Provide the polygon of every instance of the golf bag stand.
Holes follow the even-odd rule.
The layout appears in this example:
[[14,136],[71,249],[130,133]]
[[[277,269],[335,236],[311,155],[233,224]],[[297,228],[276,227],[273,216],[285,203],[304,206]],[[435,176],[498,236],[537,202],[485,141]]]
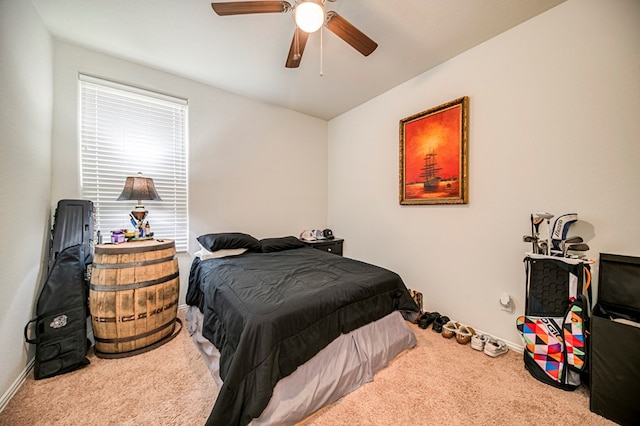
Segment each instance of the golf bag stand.
[[516,325],[524,341],[524,361],[525,367],[533,377],[542,382],[564,390],[573,390],[581,384],[583,376],[588,375],[587,340],[591,307],[590,272],[589,264],[581,260],[528,253],[524,259],[526,275],[526,294],[525,315],[517,318]]

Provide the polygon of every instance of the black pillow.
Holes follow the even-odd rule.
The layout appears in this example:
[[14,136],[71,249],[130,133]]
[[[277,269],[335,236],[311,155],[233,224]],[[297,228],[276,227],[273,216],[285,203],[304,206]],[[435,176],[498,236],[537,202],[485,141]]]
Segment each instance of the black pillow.
[[251,235],[236,232],[234,233],[215,233],[202,235],[197,238],[198,242],[206,249],[212,252],[224,249],[233,249],[246,248],[250,251],[261,251],[261,245],[259,241]]
[[272,238],[267,238],[260,240],[262,252],[266,253],[286,250],[298,248],[305,247],[305,244],[297,238],[293,236],[288,236],[284,237]]

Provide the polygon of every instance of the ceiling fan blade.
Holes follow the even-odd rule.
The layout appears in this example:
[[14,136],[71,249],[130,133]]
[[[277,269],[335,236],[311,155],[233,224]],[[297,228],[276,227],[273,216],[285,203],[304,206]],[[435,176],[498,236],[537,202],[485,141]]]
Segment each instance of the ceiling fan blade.
[[286,1],[246,1],[242,2],[237,1],[233,2],[225,2],[211,3],[211,5],[216,14],[221,16],[230,15],[246,14],[269,13],[276,13],[287,12],[291,9],[291,5]]
[[285,66],[288,68],[295,68],[299,67],[301,60],[309,35],[309,33],[303,31],[296,26],[296,27],[290,48]]
[[326,26],[331,31],[365,56],[370,55],[379,45],[342,17],[332,10],[327,13],[327,19]]

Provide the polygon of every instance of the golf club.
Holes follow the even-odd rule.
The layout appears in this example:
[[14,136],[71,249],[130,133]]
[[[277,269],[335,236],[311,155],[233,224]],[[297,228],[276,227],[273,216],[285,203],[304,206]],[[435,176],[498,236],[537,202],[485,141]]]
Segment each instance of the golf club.
[[546,249],[542,246],[542,242],[540,239],[540,235],[539,228],[540,224],[544,221],[544,217],[535,217],[531,213],[532,226],[534,241],[532,241],[533,245],[533,253],[538,254],[545,254]]
[[537,237],[539,237],[539,226],[543,221],[544,219],[540,217],[536,217],[533,219],[533,223],[535,230],[534,236]]
[[582,237],[578,236],[573,236],[562,240],[558,243],[557,248],[554,240],[554,246],[551,250],[552,255],[557,256],[567,257],[567,253],[568,245],[573,244],[582,243],[583,241]]
[[536,250],[538,243],[538,238],[534,236],[524,235],[523,238],[523,242],[528,243],[532,243],[532,253],[537,253],[537,250]]
[[528,242],[532,242],[532,252],[535,252],[535,248],[536,242],[535,243],[536,234],[534,228],[534,219],[533,214],[530,214],[531,230],[531,236],[533,239]]
[[560,244],[567,236],[570,226],[578,220],[578,213],[567,213],[562,215],[558,216],[554,222],[553,229],[551,236],[552,249],[560,249]]
[[551,239],[551,230],[550,219],[554,217],[554,215],[550,213],[546,212],[535,212],[536,218],[540,218],[540,221],[545,220],[546,220],[547,224],[547,228],[546,253],[544,254],[550,255]]
[[572,244],[568,245],[567,250],[568,251],[587,251],[590,249],[588,245],[585,243],[578,243],[576,244]]
[[567,257],[567,253],[569,245],[574,244],[583,243],[583,241],[582,237],[577,236],[573,236],[561,241],[560,245],[563,257]]

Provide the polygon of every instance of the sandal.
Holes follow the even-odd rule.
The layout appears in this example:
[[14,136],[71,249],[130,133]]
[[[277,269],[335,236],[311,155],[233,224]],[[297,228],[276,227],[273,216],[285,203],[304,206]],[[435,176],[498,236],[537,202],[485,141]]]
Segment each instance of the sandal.
[[485,344],[484,353],[492,357],[497,357],[504,354],[508,352],[508,349],[506,343],[500,340],[489,338]]
[[427,329],[429,325],[433,323],[440,315],[438,312],[434,312],[430,313],[426,312],[419,318],[418,323],[419,327],[423,329]]
[[458,329],[456,333],[456,339],[459,344],[468,344],[471,340],[472,336],[476,335],[475,334],[475,330],[471,327],[469,327],[465,325],[461,325]]
[[449,317],[440,315],[434,321],[432,327],[433,332],[441,333],[443,329],[444,324],[445,324],[450,321]]
[[451,338],[458,333],[459,323],[451,321],[448,321],[443,327],[442,332],[442,336],[446,338]]

